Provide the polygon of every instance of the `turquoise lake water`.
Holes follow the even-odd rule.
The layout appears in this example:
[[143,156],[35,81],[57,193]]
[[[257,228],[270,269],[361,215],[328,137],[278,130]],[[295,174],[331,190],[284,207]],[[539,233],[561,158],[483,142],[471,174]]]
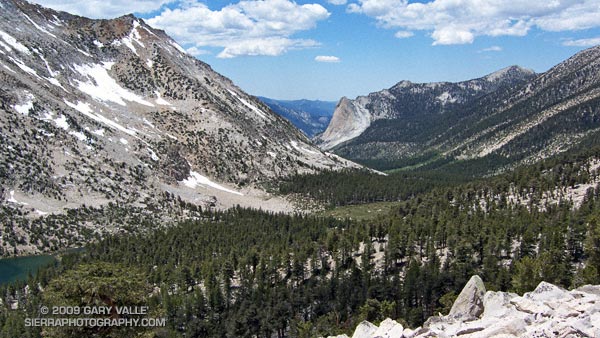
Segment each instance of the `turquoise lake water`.
[[30,271],[33,276],[40,267],[53,263],[57,259],[53,256],[49,255],[40,255],[36,256],[29,256],[0,259],[0,285],[18,280],[26,280]]

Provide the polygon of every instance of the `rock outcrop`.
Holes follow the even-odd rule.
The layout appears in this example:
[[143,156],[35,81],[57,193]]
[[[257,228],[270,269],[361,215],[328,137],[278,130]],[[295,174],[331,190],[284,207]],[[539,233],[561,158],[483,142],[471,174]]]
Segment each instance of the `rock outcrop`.
[[[482,279],[477,276],[473,276],[462,291],[455,302],[449,315],[429,318],[423,326],[414,330],[403,329],[401,325],[390,319],[386,319],[378,327],[368,322],[361,322],[351,338],[377,338],[381,337],[398,338],[443,337],[479,338],[496,337],[510,338],[515,337],[600,337],[600,286],[588,285],[569,291],[545,282],[540,283],[535,290],[520,296],[513,293],[489,291],[485,292]],[[337,336],[342,338],[347,336]]]
[[479,276],[475,275],[470,279],[454,303],[450,311],[449,316],[456,319],[461,319],[465,321],[477,319],[482,314],[484,310],[483,300],[486,292],[485,286],[482,280]]

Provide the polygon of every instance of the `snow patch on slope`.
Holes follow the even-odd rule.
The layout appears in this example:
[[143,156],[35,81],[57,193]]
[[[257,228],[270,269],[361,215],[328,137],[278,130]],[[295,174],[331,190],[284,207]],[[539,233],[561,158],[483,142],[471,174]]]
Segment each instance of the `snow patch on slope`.
[[78,89],[96,99],[105,102],[110,101],[126,107],[125,100],[132,102],[136,102],[147,106],[154,107],[152,103],[148,102],[138,95],[122,87],[110,76],[108,72],[114,64],[113,62],[104,62],[103,64],[79,65],[74,66],[75,70],[82,75],[88,78],[87,82],[75,80],[78,84]]
[[163,105],[170,105],[172,104],[162,98],[160,93],[159,91],[155,91],[156,96],[157,94],[157,99],[155,99],[156,104]]
[[91,109],[87,103],[79,102],[76,104],[70,102],[66,100],[63,101],[72,108],[80,112],[86,116],[96,121],[104,124],[113,129],[121,131],[129,135],[135,136],[136,132],[119,124],[118,123],[107,118],[100,114],[93,113]]
[[249,108],[262,118],[265,119],[267,118],[264,112],[263,112],[254,105],[250,103],[236,94],[236,93],[228,89],[229,92],[244,105]]
[[27,19],[29,21],[33,24],[35,28],[48,35],[54,38],[58,38],[56,36],[34,22],[30,17],[23,13],[23,14]]
[[9,56],[9,59],[18,66],[21,70],[34,76],[39,79],[42,79],[37,73],[36,71],[24,64],[24,62],[19,59],[15,59]]
[[64,130],[68,130],[70,126],[69,125],[65,116],[61,114],[59,117],[53,120],[56,125],[60,128]]
[[133,44],[133,42],[137,43],[141,47],[145,48],[145,44],[141,41],[141,37],[138,30],[137,29],[140,25],[138,21],[136,20],[137,21],[133,21],[133,27],[131,31],[128,36],[120,40],[117,40],[112,43],[113,46],[118,46],[122,44],[126,46],[131,50],[137,55],[139,56],[137,50]]
[[239,192],[226,188],[218,184],[213,182],[206,177],[194,171],[190,171],[190,176],[181,182],[188,187],[194,189],[199,185],[207,186],[230,193],[238,195],[243,196],[243,194]]
[[13,108],[18,112],[24,115],[28,115],[29,111],[33,108],[33,102],[34,96],[28,92],[27,96],[27,100],[25,103],[18,105],[14,105]]
[[10,194],[10,197],[5,201],[12,203],[23,205],[28,205],[28,203],[23,202],[19,202],[19,201],[15,199],[14,195],[15,191],[13,190],[11,190],[9,194]]
[[[13,37],[7,33],[0,31],[0,37],[8,44],[18,51],[24,53],[28,55],[31,55],[31,51],[29,49],[19,42]],[[12,50],[8,50],[9,52]]]
[[184,54],[188,54],[187,53],[180,45],[173,41],[170,41],[171,45],[172,45],[179,51]]
[[291,141],[290,143],[293,148],[301,152],[305,152],[306,153],[315,155],[319,153],[318,152],[310,150],[310,149],[304,147],[300,147],[296,141]]
[[74,131],[70,131],[69,134],[74,136],[81,141],[86,141],[87,139],[87,138],[84,133]]

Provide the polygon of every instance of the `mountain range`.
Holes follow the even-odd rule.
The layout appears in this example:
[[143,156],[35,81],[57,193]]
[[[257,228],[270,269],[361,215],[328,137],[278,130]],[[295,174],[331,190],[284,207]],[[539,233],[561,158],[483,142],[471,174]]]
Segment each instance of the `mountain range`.
[[279,100],[262,97],[257,97],[267,105],[275,112],[285,118],[311,138],[318,134],[322,133],[328,126],[336,106],[336,102],[315,100],[308,100],[304,99],[298,100]]
[[593,140],[598,134],[599,88],[600,47],[593,47],[579,53],[541,74],[516,66],[506,68],[478,79],[455,83],[429,83],[419,84],[403,81],[388,89],[353,99],[342,98],[326,131],[316,139],[320,146],[347,158],[381,169],[389,169],[419,166],[440,167],[465,163],[486,163],[480,173],[490,173],[543,159]]
[[[556,337],[599,336],[599,297],[600,269],[600,46],[585,50],[540,75],[515,65],[475,80],[421,84],[402,81],[392,88],[353,99],[344,98],[334,107],[323,102],[259,100],[184,51],[173,39],[131,14],[110,20],[93,20],[16,0],[0,0],[0,257],[48,253],[58,260],[22,281],[0,286],[0,338],[29,337],[327,337],[334,334],[357,337]],[[110,309],[93,324],[51,326],[44,309],[64,309],[67,304],[79,309],[99,307]],[[122,319],[155,320],[156,325],[100,325]],[[147,311],[148,318],[121,317],[123,307]],[[326,127],[318,120],[336,109],[326,130],[310,139],[306,136]],[[383,176],[339,155],[382,169],[393,169]]]

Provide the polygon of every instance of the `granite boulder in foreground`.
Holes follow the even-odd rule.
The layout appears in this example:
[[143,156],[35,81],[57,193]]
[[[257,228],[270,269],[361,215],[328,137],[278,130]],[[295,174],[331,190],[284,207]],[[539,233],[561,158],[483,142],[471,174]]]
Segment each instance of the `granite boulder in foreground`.
[[[366,321],[359,324],[351,338],[374,338],[461,337],[468,338],[501,337],[505,338],[518,337],[600,337],[600,286],[588,285],[569,291],[542,281],[534,291],[520,295],[504,292],[486,291],[480,276],[473,276],[464,288],[453,305],[449,315],[430,317],[423,326],[413,330],[403,328],[402,325],[390,319],[386,319],[378,327]],[[348,338],[345,334],[336,338]]]

